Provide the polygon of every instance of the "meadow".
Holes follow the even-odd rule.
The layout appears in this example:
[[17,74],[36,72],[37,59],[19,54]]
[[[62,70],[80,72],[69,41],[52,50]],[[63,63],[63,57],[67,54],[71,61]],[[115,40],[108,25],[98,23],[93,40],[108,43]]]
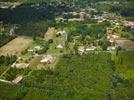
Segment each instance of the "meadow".
[[[0,89],[2,90],[0,94],[0,98],[8,99],[9,98],[16,99],[20,98],[23,100],[30,99],[34,100],[41,99],[39,98],[54,100],[52,99],[59,100],[68,100],[77,99],[81,100],[85,99],[96,100],[133,100],[133,93],[134,87],[133,82],[134,84],[134,79],[131,79],[123,77],[118,72],[118,65],[121,64],[119,59],[122,58],[123,60],[122,65],[126,64],[129,70],[129,66],[133,67],[133,62],[132,58],[133,52],[129,51],[130,52],[119,52],[114,62],[111,58],[111,54],[110,53],[102,52],[94,52],[82,55],[83,56],[75,55],[67,55],[67,54],[60,57],[59,61],[53,70],[47,69],[49,70],[36,70],[26,69],[28,70],[10,69],[5,75],[6,79],[13,79],[17,74],[21,74],[25,76],[23,80],[20,84],[16,85],[12,85],[0,83]],[[11,95],[10,91],[12,91]]]

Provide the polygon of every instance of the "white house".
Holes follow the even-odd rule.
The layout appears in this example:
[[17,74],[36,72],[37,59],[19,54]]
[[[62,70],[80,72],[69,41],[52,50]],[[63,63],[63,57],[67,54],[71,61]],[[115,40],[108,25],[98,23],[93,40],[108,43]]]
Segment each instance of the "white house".
[[59,44],[59,46],[58,44],[56,48],[61,49],[65,48],[62,46],[64,45]]
[[56,57],[54,57],[51,55],[47,55],[43,56],[41,61],[39,62],[44,63],[53,63],[55,61]]
[[34,49],[38,50],[42,50],[43,48],[40,46],[35,46]]
[[116,47],[114,46],[110,46],[106,49],[109,51],[113,51],[116,50]]
[[87,51],[93,51],[98,47],[92,46],[91,47],[84,49]]
[[28,68],[29,66],[29,64],[25,63],[16,63],[16,62],[12,64],[11,67],[20,69],[24,68]]
[[80,53],[84,53],[85,49],[85,47],[84,46],[80,46],[78,49],[78,50]]

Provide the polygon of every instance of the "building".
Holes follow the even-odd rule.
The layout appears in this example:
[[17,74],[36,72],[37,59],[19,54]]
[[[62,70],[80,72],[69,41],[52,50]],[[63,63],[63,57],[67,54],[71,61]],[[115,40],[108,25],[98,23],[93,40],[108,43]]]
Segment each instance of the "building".
[[65,48],[62,46],[64,45],[59,44],[59,46],[58,44],[56,48],[61,49]]
[[40,46],[35,46],[34,49],[38,51],[42,50],[43,48]]
[[63,31],[59,31],[55,34],[58,36],[61,36],[65,34],[67,32]]
[[19,75],[19,76],[15,78],[12,82],[14,84],[18,84],[21,80],[22,82],[23,76]]
[[92,51],[96,50],[97,47],[93,46],[87,48],[84,50],[88,51]]
[[29,64],[25,63],[16,63],[16,62],[12,64],[11,67],[19,69],[28,68],[29,66]]
[[131,22],[130,20],[128,23],[127,21],[124,25],[125,29],[126,28],[134,29],[134,22],[133,21]]
[[56,59],[57,58],[51,55],[46,55],[44,56],[43,56],[41,61],[39,62],[44,63],[53,63]]
[[109,51],[113,51],[116,50],[116,47],[114,46],[110,46],[106,49]]
[[80,53],[84,53],[85,51],[85,47],[83,46],[82,46],[78,47],[79,54]]
[[107,39],[107,41],[108,39],[110,43],[115,43],[118,38],[119,40],[119,36],[114,34],[108,34]]
[[67,20],[61,17],[57,17],[59,18],[55,18],[55,22],[58,23],[63,23]]

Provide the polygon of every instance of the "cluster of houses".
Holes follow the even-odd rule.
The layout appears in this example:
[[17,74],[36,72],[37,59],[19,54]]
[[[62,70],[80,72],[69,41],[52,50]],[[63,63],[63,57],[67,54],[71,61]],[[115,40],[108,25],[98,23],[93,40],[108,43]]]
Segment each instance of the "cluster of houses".
[[117,33],[114,33],[112,28],[108,28],[107,31],[107,40],[112,44],[114,44],[115,43],[118,38],[119,40],[119,36],[115,34]]
[[[61,17],[55,18],[56,23],[60,23],[63,22],[61,23],[65,22],[70,21],[68,22],[77,21],[84,21],[85,19],[86,13],[81,11],[82,12],[76,13],[78,12],[71,12],[63,13],[63,17],[65,15],[71,15],[75,17],[71,18],[67,18]],[[77,17],[74,16],[79,16],[79,18]]]
[[22,3],[18,2],[0,2],[0,8],[4,9],[11,8],[13,9],[14,8],[17,6],[18,6]]

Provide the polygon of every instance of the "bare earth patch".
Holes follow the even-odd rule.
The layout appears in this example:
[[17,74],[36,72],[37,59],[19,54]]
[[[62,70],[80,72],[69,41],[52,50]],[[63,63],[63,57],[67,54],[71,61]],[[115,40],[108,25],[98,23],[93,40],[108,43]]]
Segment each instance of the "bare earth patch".
[[4,46],[0,48],[0,55],[6,55],[4,56],[9,55],[17,55],[21,53],[21,51],[23,51],[26,47],[27,49],[28,45],[29,45],[34,41],[30,38],[25,36],[22,36],[18,37],[8,43]]
[[44,38],[47,42],[50,38],[51,40],[55,32],[55,28],[49,28],[45,34],[44,37]]
[[117,45],[118,46],[119,46],[127,50],[134,50],[134,42],[130,40],[125,39],[121,39],[116,41]]

